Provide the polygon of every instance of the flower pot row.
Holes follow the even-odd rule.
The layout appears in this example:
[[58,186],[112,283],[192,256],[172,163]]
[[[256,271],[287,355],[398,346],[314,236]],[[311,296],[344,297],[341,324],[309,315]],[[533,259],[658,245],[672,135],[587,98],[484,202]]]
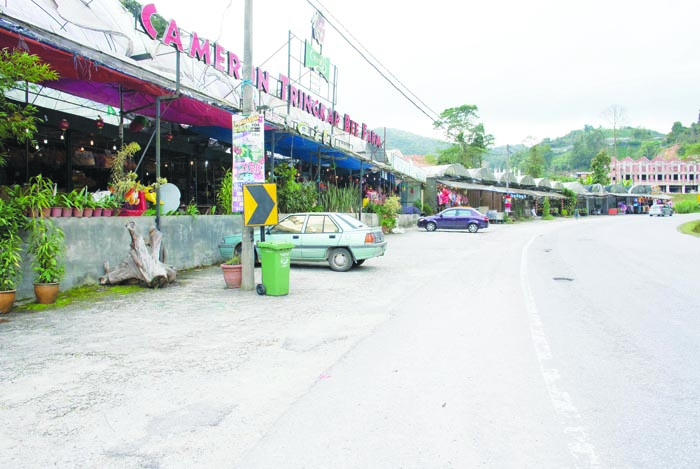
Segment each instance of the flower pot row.
[[106,208],[77,208],[51,207],[48,213],[44,212],[44,215],[55,217],[105,217],[114,216],[118,213],[118,209]]

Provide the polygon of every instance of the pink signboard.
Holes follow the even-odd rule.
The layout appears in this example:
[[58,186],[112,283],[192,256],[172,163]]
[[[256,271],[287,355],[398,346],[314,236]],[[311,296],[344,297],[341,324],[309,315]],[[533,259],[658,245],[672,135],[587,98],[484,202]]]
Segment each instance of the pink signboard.
[[234,115],[232,119],[232,147],[233,167],[232,209],[234,213],[243,211],[243,185],[247,183],[260,183],[265,182],[264,173],[264,115],[257,113],[249,115]]

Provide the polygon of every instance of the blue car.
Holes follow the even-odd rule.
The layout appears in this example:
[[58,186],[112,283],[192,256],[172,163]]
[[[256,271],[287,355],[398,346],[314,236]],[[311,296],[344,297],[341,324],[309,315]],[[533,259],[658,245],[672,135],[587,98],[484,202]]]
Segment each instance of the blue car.
[[430,232],[440,229],[447,229],[466,230],[471,233],[475,233],[480,229],[488,228],[489,224],[489,218],[473,208],[469,207],[450,207],[435,215],[420,217],[417,222],[418,228],[424,228]]

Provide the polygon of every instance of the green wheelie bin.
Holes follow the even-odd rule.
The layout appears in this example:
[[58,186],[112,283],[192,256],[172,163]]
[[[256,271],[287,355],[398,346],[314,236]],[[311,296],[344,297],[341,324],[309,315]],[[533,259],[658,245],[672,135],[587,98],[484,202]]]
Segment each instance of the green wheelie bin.
[[282,241],[270,241],[268,242],[258,242],[257,246],[259,249],[262,273],[262,284],[257,284],[256,289],[257,293],[261,295],[282,296],[288,294],[289,288],[290,264],[290,255],[294,244]]

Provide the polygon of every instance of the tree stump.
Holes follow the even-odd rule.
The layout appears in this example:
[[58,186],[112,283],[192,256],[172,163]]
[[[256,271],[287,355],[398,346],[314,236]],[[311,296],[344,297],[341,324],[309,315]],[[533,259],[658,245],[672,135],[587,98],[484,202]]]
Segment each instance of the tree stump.
[[114,269],[110,269],[108,262],[104,262],[105,275],[99,279],[101,285],[114,285],[126,282],[136,282],[149,288],[164,287],[175,280],[177,276],[177,269],[160,261],[160,254],[162,242],[162,234],[153,226],[149,231],[150,243],[146,243],[143,237],[137,234],[135,222],[131,221],[125,225],[131,237],[130,252],[129,256]]

